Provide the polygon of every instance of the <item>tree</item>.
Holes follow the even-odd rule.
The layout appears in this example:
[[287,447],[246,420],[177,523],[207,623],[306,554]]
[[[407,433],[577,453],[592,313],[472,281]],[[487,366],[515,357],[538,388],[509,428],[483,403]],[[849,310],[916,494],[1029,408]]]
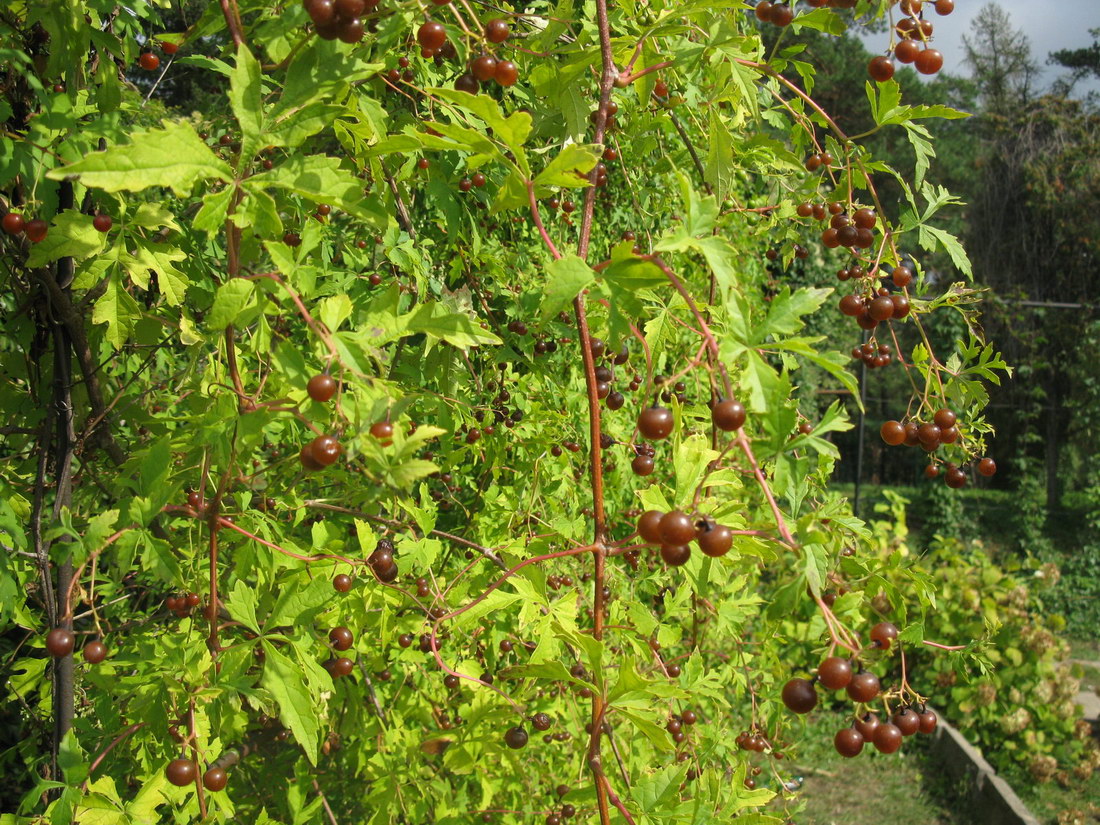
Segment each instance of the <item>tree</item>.
[[1033,87],[1038,68],[1031,55],[1030,41],[1023,31],[1012,27],[1010,16],[997,3],[986,3],[973,22],[973,36],[963,36],[966,59],[978,84],[984,108],[987,112],[1005,113],[1030,99],[1034,92]]
[[[527,817],[694,821],[704,805],[723,820],[766,805],[776,793],[755,783],[756,763],[796,740],[788,708],[806,710],[817,689],[799,676],[819,663],[783,661],[782,638],[796,619],[825,657],[839,650],[861,662],[853,714],[880,696],[891,708],[922,701],[896,650],[925,642],[921,617],[934,597],[928,576],[872,549],[869,530],[826,485],[838,454],[826,436],[851,426],[839,405],[801,417],[794,389],[808,363],[852,389],[847,355],[806,331],[806,320],[839,304],[852,333],[876,330],[879,359],[894,325],[922,330],[928,314],[968,308],[967,292],[937,293],[898,244],[968,263],[961,245],[935,222],[954,199],[916,174],[897,219],[885,211],[871,172],[891,172],[788,75],[794,54],[762,58],[760,24],[787,23],[788,6],[722,10],[688,4],[575,12],[567,5],[516,15],[442,3],[426,21],[420,6],[308,0],[302,8],[211,3],[183,32],[163,32],[156,7],[78,3],[65,8],[6,3],[3,165],[4,461],[0,466],[0,612],[8,687],[22,712],[4,754],[6,821],[271,821],[462,822]],[[993,348],[967,340],[950,356],[922,338],[905,360],[916,391],[905,415],[951,487],[967,483],[966,467],[987,472],[984,384],[1004,369]],[[829,288],[766,284],[762,258],[809,260],[809,248],[860,269],[839,300]],[[866,84],[875,126],[922,137],[920,121],[962,113],[906,103],[894,81]],[[158,100],[159,77],[179,63],[205,76],[172,89],[183,111]],[[849,11],[823,7],[789,24],[842,30]],[[834,602],[830,584],[843,574],[851,592]]]

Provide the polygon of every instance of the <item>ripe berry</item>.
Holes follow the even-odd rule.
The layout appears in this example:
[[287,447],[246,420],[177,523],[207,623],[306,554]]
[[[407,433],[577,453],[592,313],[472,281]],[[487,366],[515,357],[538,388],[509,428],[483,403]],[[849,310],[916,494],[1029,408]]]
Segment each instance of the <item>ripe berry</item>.
[[24,233],[31,243],[38,243],[45,239],[48,233],[49,225],[45,220],[39,219],[33,219],[25,224],[24,229]]
[[855,729],[863,736],[865,741],[870,741],[873,739],[874,731],[878,728],[881,723],[877,716],[872,713],[867,713],[862,718],[857,720],[854,724]]
[[771,23],[779,27],[785,27],[790,24],[794,17],[794,11],[791,6],[785,3],[777,3],[772,5],[769,19]]
[[978,462],[977,469],[980,474],[987,477],[992,476],[996,473],[997,468],[994,460],[988,457],[984,457]]
[[159,44],[164,54],[172,55],[178,52],[179,44],[163,41]]
[[417,32],[417,41],[422,48],[427,49],[437,50],[442,47],[446,39],[446,31],[444,27],[441,23],[434,21],[427,21],[420,26]]
[[322,403],[329,401],[335,394],[337,387],[337,383],[331,375],[326,373],[316,375],[311,378],[307,385],[307,392],[311,399],[317,402]]
[[227,785],[228,779],[227,774],[222,768],[214,767],[206,771],[203,776],[203,785],[207,790],[215,792],[223,790]]
[[873,735],[873,744],[878,751],[884,754],[890,754],[895,752],[900,748],[903,736],[900,730],[894,725],[890,723],[879,724]]
[[389,421],[380,421],[373,424],[370,429],[370,434],[375,438],[383,442],[383,446],[388,446],[391,442],[394,430],[393,424]]
[[891,720],[892,724],[900,730],[903,736],[910,736],[914,734],[918,731],[920,724],[920,717],[916,712],[909,708],[904,708],[894,714]]
[[853,701],[864,703],[871,702],[880,692],[880,683],[878,677],[869,672],[863,672],[854,675],[847,687],[847,694]]
[[342,447],[334,437],[325,435],[315,438],[310,445],[310,451],[315,461],[323,467],[329,466],[337,461],[342,451]]
[[660,538],[662,543],[668,545],[685,545],[695,538],[695,528],[690,517],[682,511],[675,510],[665,514],[661,519],[659,525]]
[[671,566],[681,566],[689,561],[691,552],[690,547],[683,545],[663,544],[660,551],[661,556],[665,563]]
[[652,457],[644,455],[638,455],[631,461],[631,468],[635,475],[644,477],[650,475],[654,470],[655,465]]
[[901,444],[905,441],[905,428],[899,421],[891,420],[885,422],[880,429],[880,436],[885,443],[892,446],[897,446]]
[[658,406],[654,406],[643,410],[638,419],[637,424],[639,430],[644,437],[650,440],[661,440],[668,437],[672,431],[674,423],[674,417],[671,411],[666,408]]
[[502,86],[507,87],[514,86],[518,79],[518,69],[512,61],[502,60],[497,63],[493,76],[497,83]]
[[696,539],[701,552],[710,557],[720,557],[728,553],[732,546],[733,538],[733,533],[731,529],[723,525],[714,525],[699,533]]
[[317,471],[324,468],[316,459],[313,454],[312,443],[302,446],[299,455],[299,460],[304,470],[311,472]]
[[338,574],[333,579],[333,587],[337,592],[344,593],[349,592],[353,584],[352,578],[346,574]]
[[47,634],[45,644],[47,650],[54,658],[61,658],[71,654],[75,644],[75,635],[68,629],[59,627],[53,629]]
[[111,228],[113,224],[112,218],[108,215],[98,214],[93,219],[93,225],[96,230],[102,233],[107,233]]
[[332,663],[332,671],[334,675],[338,677],[347,676],[352,673],[354,666],[352,661],[345,657],[336,658]]
[[353,643],[353,635],[348,628],[341,626],[330,629],[328,636],[331,645],[335,650],[344,651],[350,649]]
[[929,75],[934,74],[942,68],[944,60],[942,53],[938,50],[933,48],[924,48],[916,57],[914,64],[919,73]]
[[937,726],[938,720],[937,715],[931,710],[926,709],[918,714],[919,718],[919,732],[925,734],[929,734],[933,732]]
[[177,786],[182,787],[186,786],[194,782],[198,772],[196,764],[189,760],[180,758],[170,762],[166,769],[166,776],[170,783]]
[[746,411],[741,403],[732,399],[727,399],[718,402],[712,410],[712,423],[721,430],[728,431],[734,431],[742,427],[746,419]]
[[818,698],[815,688],[811,682],[805,679],[793,678],[786,683],[782,690],[782,701],[793,712],[803,714],[810,712],[817,704]]
[[144,69],[148,71],[154,71],[160,66],[160,57],[150,52],[143,52],[139,58],[139,65]]
[[966,484],[967,476],[965,471],[958,467],[949,467],[945,475],[945,482],[947,486],[956,489],[962,488]]
[[638,524],[638,534],[647,542],[653,544],[659,544],[663,541],[660,527],[664,514],[659,511],[653,510],[645,512],[639,519]]
[[889,80],[894,76],[895,70],[893,62],[890,58],[883,55],[879,55],[871,59],[868,65],[868,74],[876,82],[885,82]]
[[900,62],[904,64],[909,64],[913,63],[922,51],[919,41],[908,39],[904,39],[899,42],[895,48],[894,53],[895,58]]
[[946,429],[954,426],[957,420],[957,416],[952,410],[944,408],[937,411],[933,418],[935,425],[942,429]]
[[953,12],[955,5],[954,0],[936,0],[935,7],[936,12],[941,15],[948,15]]
[[472,74],[466,73],[457,78],[454,85],[457,91],[463,91],[472,94],[477,94],[480,90],[480,85],[477,79]]
[[504,20],[499,18],[490,21],[485,27],[484,33],[487,40],[492,43],[497,44],[501,43],[507,39],[510,33],[510,25]]
[[505,742],[508,747],[512,749],[521,749],[527,744],[529,736],[522,726],[516,726],[508,730],[504,737]]
[[834,738],[834,746],[837,752],[842,756],[846,758],[853,758],[861,753],[865,741],[863,735],[853,727],[848,727],[837,732]]
[[846,688],[853,678],[852,664],[846,659],[834,656],[825,659],[818,667],[818,678],[821,684],[830,689],[837,690]]
[[103,661],[106,657],[108,652],[106,646],[99,640],[88,642],[83,649],[82,654],[85,661],[90,664],[97,664]]
[[18,235],[24,231],[25,224],[25,220],[22,215],[15,213],[6,213],[2,220],[2,225],[5,232],[11,235]]
[[881,622],[872,627],[870,637],[875,646],[883,650],[888,650],[893,640],[897,639],[898,635],[898,630],[896,626],[888,622]]

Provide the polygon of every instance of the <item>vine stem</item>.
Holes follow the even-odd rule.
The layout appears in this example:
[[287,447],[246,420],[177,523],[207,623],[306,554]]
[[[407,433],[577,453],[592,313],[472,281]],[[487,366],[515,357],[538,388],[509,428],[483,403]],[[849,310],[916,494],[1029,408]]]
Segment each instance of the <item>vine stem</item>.
[[84,792],[91,780],[91,776],[106,757],[112,750],[126,738],[134,733],[146,724],[144,721],[132,724],[110,742],[106,748],[98,754],[89,767],[88,776],[82,784],[81,788]]
[[965,649],[966,645],[946,645],[928,640],[922,640],[922,644],[931,647],[947,651],[956,651]]
[[72,597],[75,586],[87,565],[92,562],[106,549],[130,530],[136,529],[136,525],[131,525],[120,530],[105,540],[104,544],[91,553],[87,559],[78,567],[71,577],[64,595],[63,610],[61,617],[62,622],[72,621]]
[[[720,360],[718,344],[705,319],[681,280],[659,255],[654,254],[642,257],[655,263],[663,272],[683,299],[699,325],[702,334],[714,358],[717,367],[722,377],[727,396],[732,396],[732,387],[727,370]],[[753,474],[769,505],[781,536],[792,549],[798,546],[779,508],[773,493],[755,457],[748,439],[743,429],[738,429],[737,444],[752,468]]]

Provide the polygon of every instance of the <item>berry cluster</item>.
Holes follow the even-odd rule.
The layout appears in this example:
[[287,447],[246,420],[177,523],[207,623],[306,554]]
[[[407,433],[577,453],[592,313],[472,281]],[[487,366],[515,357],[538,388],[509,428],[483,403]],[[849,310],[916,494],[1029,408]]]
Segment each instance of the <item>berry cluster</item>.
[[876,344],[873,340],[866,343],[852,348],[851,355],[854,360],[861,361],[869,368],[878,368],[886,366],[892,362],[892,348],[887,344]]
[[652,509],[642,514],[637,525],[638,533],[645,542],[659,546],[662,559],[671,566],[681,566],[690,559],[691,551],[689,544],[694,541],[705,555],[712,557],[721,557],[731,549],[734,534],[731,529],[708,518],[702,518],[695,521],[680,509],[664,513]]
[[[881,722],[875,714],[865,710],[861,713],[857,711],[852,725],[837,732],[833,743],[838,753],[847,758],[858,756],[866,742],[871,742],[877,750],[885,754],[893,753],[900,748],[903,737],[918,733],[932,733],[938,721],[934,712],[918,703],[899,705],[886,722]],[[845,690],[849,698],[858,705],[866,705],[879,697],[882,691],[879,679],[875,674],[859,668],[859,662],[836,656],[829,656],[819,664],[816,675],[812,679],[792,678],[782,687],[781,698],[788,709],[799,714],[808,713],[817,706],[818,697],[815,682],[830,690]],[[870,648],[887,651],[898,637],[898,628],[890,622],[880,622],[872,627],[870,634]],[[897,691],[884,694],[884,700],[903,692]]]
[[[899,40],[893,48],[893,56],[900,63],[914,65],[918,72],[927,75],[934,75],[942,68],[944,60],[942,53],[929,45],[934,27],[931,21],[924,19],[924,6],[932,6],[939,15],[949,15],[954,9],[954,0],[936,0],[930,3],[923,0],[901,0],[900,9],[904,16],[894,27],[894,32]],[[888,55],[877,55],[868,63],[868,74],[873,80],[884,83],[895,75],[895,64]]]
[[350,44],[359,43],[366,33],[362,16],[374,11],[378,4],[378,0],[303,0],[304,8],[312,21],[318,36],[326,40],[339,40]]
[[48,233],[49,225],[46,221],[38,218],[27,221],[23,215],[15,212],[8,212],[0,221],[5,232],[10,235],[15,236],[24,235],[31,243],[38,243],[45,239]]
[[[885,421],[880,429],[880,436],[885,443],[891,446],[903,446],[920,447],[928,453],[933,453],[942,445],[950,445],[958,441],[961,435],[957,425],[957,414],[950,409],[945,408],[935,411],[931,421],[920,423],[912,420],[904,423],[894,420]],[[967,474],[961,467],[948,463],[944,475],[946,485],[952,488],[960,488],[966,485]],[[993,476],[996,471],[996,463],[992,458],[984,457],[977,462],[976,468],[983,476]],[[934,478],[940,475],[940,467],[933,461],[925,470],[926,477]]]

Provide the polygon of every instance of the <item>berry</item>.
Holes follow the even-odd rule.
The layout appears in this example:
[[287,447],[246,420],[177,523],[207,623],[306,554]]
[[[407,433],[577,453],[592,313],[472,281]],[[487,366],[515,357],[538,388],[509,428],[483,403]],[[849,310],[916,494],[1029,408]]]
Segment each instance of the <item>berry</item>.
[[107,233],[111,228],[113,224],[112,218],[108,215],[98,214],[93,219],[93,225],[96,230],[102,233]]
[[353,643],[353,635],[348,628],[341,626],[330,630],[328,637],[332,647],[336,650],[343,651],[350,649]]
[[444,27],[441,23],[434,21],[427,21],[420,26],[417,32],[417,41],[423,49],[439,50],[446,41],[446,31]]
[[914,64],[919,73],[928,75],[935,74],[942,68],[944,60],[942,53],[938,50],[933,48],[924,48],[916,57]]
[[383,442],[383,446],[388,446],[391,442],[394,430],[393,424],[389,421],[380,421],[373,424],[370,429],[370,434],[375,438]]
[[855,702],[866,703],[873,701],[880,691],[880,683],[878,677],[869,672],[863,672],[854,675],[846,688],[848,696]]
[[203,785],[207,790],[215,792],[223,790],[227,785],[228,780],[227,773],[222,769],[218,767],[213,767],[206,771],[203,776]]
[[510,36],[510,25],[504,20],[498,18],[491,21],[485,26],[484,33],[487,40],[492,43],[497,44],[504,42]]
[[938,722],[938,717],[933,711],[926,709],[918,714],[919,718],[919,732],[923,734],[931,734],[935,729]]
[[803,714],[810,712],[816,706],[818,699],[816,691],[812,683],[806,679],[794,678],[786,683],[782,690],[782,700],[788,709],[796,713]]
[[508,730],[504,737],[505,744],[512,749],[521,749],[527,744],[529,737],[523,726],[516,726]]
[[531,721],[536,730],[545,731],[549,729],[552,724],[552,720],[549,715],[543,712],[535,713],[531,718]]
[[103,661],[106,657],[108,652],[106,646],[100,641],[92,641],[87,643],[83,649],[82,654],[85,661],[90,664],[97,664]]
[[674,417],[671,411],[666,408],[658,406],[654,406],[643,410],[638,419],[637,424],[639,430],[644,437],[650,440],[661,440],[668,437],[672,431],[674,423]]
[[916,712],[909,708],[903,708],[892,717],[891,723],[900,730],[903,736],[910,736],[914,734],[918,731],[920,724],[920,717]]
[[661,556],[665,563],[671,566],[681,566],[689,561],[691,552],[690,547],[683,545],[663,544],[660,551]]
[[666,545],[685,545],[695,538],[695,528],[690,517],[682,511],[675,510],[665,514],[661,519],[659,525],[659,531],[661,542]]
[[493,77],[499,85],[506,87],[514,86],[518,79],[518,69],[512,61],[502,60],[497,63],[495,68]]
[[150,52],[143,52],[139,58],[139,64],[141,68],[150,71],[154,71],[160,66],[160,57]]
[[746,411],[741,403],[732,399],[727,399],[718,402],[712,410],[712,421],[713,425],[724,431],[734,431],[742,427],[746,419]]
[[884,754],[890,754],[895,752],[900,748],[903,736],[900,730],[894,725],[890,723],[883,723],[878,726],[875,731],[873,737],[873,744],[878,751]]
[[732,546],[734,536],[731,529],[723,525],[714,525],[698,533],[696,539],[700,550],[709,557],[720,557],[728,553]]
[[454,86],[457,91],[463,91],[472,94],[477,94],[480,90],[480,85],[476,77],[468,73],[462,75],[456,79]]
[[173,55],[177,53],[180,45],[172,42],[161,41],[159,45],[164,53],[168,55]]
[[867,713],[862,718],[857,720],[854,724],[855,729],[863,736],[865,741],[870,741],[873,739],[874,731],[878,728],[881,723],[877,716],[872,713]]
[[785,27],[790,24],[794,17],[794,11],[791,6],[785,3],[778,3],[771,5],[770,22],[779,27]]
[[334,659],[331,666],[334,677],[340,677],[347,676],[352,673],[354,666],[352,661],[348,658],[344,657]]
[[853,758],[861,753],[865,741],[863,735],[853,727],[842,729],[835,734],[834,741],[834,746],[837,752],[842,756],[846,758]]
[[352,578],[346,574],[338,574],[333,579],[333,587],[337,592],[344,593],[349,592],[353,584]]
[[661,523],[665,514],[655,510],[645,511],[638,521],[638,534],[647,542],[653,544],[660,544],[662,541],[662,535],[660,529]]
[[11,235],[17,235],[23,232],[26,222],[22,215],[15,213],[6,213],[2,220],[2,225],[5,232]]
[[905,428],[901,423],[895,420],[891,420],[885,422],[880,429],[880,436],[885,443],[892,446],[897,446],[901,444],[905,441]]
[[997,468],[996,463],[993,458],[985,457],[978,462],[977,469],[980,474],[987,477],[993,476],[996,472]]
[[956,425],[957,417],[952,410],[944,408],[939,410],[934,414],[933,421],[941,430],[950,428]]
[[966,484],[967,478],[966,472],[960,468],[955,466],[949,467],[945,475],[945,482],[947,486],[956,489],[962,488]]
[[883,650],[888,650],[893,640],[897,639],[898,635],[898,630],[896,626],[888,622],[881,622],[872,627],[870,637],[875,646]]
[[47,634],[45,644],[46,648],[50,655],[56,658],[62,658],[71,654],[74,648],[75,642],[75,635],[68,629],[59,627],[53,629]]
[[39,219],[33,219],[25,224],[24,228],[24,232],[29,241],[33,243],[38,243],[45,239],[48,233],[49,225],[45,220]]
[[177,786],[182,787],[186,786],[194,782],[198,772],[196,764],[189,760],[180,758],[170,762],[166,769],[166,776],[170,783]]
[[335,394],[337,387],[337,383],[331,375],[326,373],[313,376],[309,381],[307,385],[307,392],[311,399],[317,402],[322,403],[329,401]]
[[889,80],[894,76],[895,70],[894,64],[889,57],[880,55],[871,59],[868,65],[868,74],[874,80],[881,83]]
[[825,659],[818,667],[818,678],[821,684],[827,688],[834,690],[845,689],[851,681],[853,675],[851,663],[847,660],[840,657],[833,656]]
[[309,446],[310,452],[316,463],[323,467],[329,466],[337,461],[342,451],[342,447],[334,437],[325,435],[318,437],[311,442]]
[[644,455],[638,455],[631,461],[631,468],[635,475],[644,477],[650,475],[654,471],[655,465],[652,457]]

